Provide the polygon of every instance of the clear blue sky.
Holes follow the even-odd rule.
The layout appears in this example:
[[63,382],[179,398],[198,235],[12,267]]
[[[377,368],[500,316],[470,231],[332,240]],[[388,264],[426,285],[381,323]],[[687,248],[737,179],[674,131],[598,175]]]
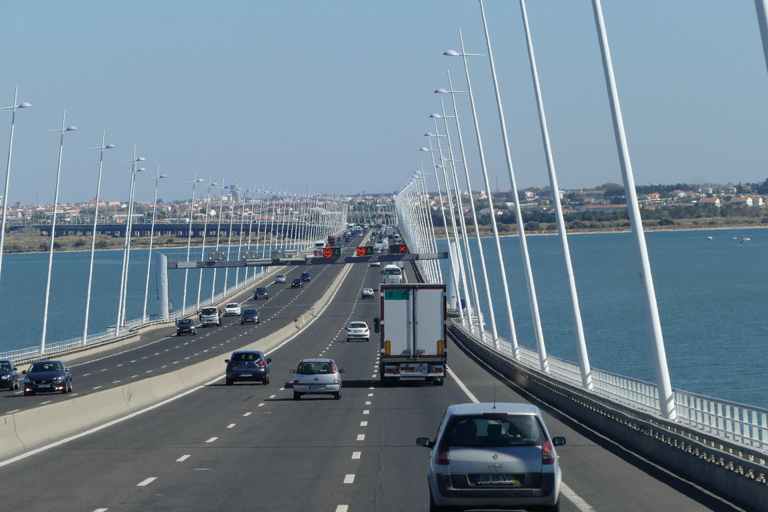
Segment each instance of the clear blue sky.
[[[441,109],[434,88],[447,87],[446,72],[450,68],[456,88],[466,89],[461,60],[442,56],[442,51],[459,48],[458,29],[463,31],[468,52],[487,53],[477,0],[180,1],[3,1],[0,5],[0,106],[12,105],[14,86],[19,85],[19,99],[34,105],[17,113],[9,201],[52,203],[60,136],[45,131],[60,127],[62,112],[79,131],[65,135],[60,201],[85,201],[95,198],[98,153],[102,130],[117,148],[106,154],[102,197],[108,200],[128,200],[128,165],[135,144],[147,170],[137,189],[137,200],[151,201],[156,168],[170,177],[161,183],[160,197],[166,200],[189,198],[193,173],[215,181],[305,193],[396,192],[422,163],[430,170],[424,133],[435,129],[428,115]],[[637,184],[685,182],[760,182],[768,178],[768,81],[753,0],[604,0],[604,12]],[[564,188],[591,187],[621,180],[590,0],[535,0],[527,3],[560,186]],[[512,156],[519,188],[548,185],[518,1],[485,0],[512,147]],[[470,65],[493,188],[509,189],[487,58],[472,58]],[[474,189],[482,189],[469,105],[465,94],[458,105]],[[4,176],[11,113],[0,111],[0,173]]]

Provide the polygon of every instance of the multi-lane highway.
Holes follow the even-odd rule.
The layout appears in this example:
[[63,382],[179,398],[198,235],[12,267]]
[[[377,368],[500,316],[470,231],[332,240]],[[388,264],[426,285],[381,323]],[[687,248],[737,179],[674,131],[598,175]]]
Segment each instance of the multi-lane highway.
[[[458,346],[449,344],[449,377],[443,387],[414,384],[388,388],[378,384],[378,346],[375,335],[371,342],[344,342],[344,329],[350,320],[371,321],[378,312],[378,300],[361,300],[361,288],[378,286],[381,270],[357,264],[346,276],[332,304],[306,329],[289,342],[271,351],[271,384],[224,385],[224,359],[230,351],[259,339],[270,330],[292,321],[291,310],[311,305],[329,286],[341,266],[314,267],[312,284],[302,290],[270,285],[270,301],[260,301],[262,326],[241,326],[233,316],[220,328],[201,329],[199,336],[177,338],[169,327],[147,333],[136,346],[119,348],[90,357],[85,356],[72,363],[77,393],[94,393],[104,388],[222,355],[221,377],[173,399],[167,400],[143,412],[6,463],[0,460],[0,499],[28,510],[93,511],[201,511],[224,510],[308,511],[428,511],[426,464],[428,450],[414,445],[417,436],[433,436],[447,405],[471,401],[530,401],[542,407],[551,434],[566,436],[567,444],[559,449],[564,476],[563,511],[730,511],[738,509],[648,463],[524,393],[478,363]],[[292,400],[290,369],[303,357],[331,357],[346,370],[341,400],[320,396]],[[64,395],[28,397],[6,393],[1,397],[5,410],[45,406],[43,402],[72,399]]]

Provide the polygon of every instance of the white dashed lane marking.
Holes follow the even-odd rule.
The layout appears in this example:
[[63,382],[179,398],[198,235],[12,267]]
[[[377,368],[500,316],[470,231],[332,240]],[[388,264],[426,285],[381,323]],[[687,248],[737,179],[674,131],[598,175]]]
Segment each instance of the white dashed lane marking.
[[354,481],[355,475],[353,474],[347,474],[344,479],[344,484],[352,484]]
[[175,461],[178,462],[182,462],[188,459],[191,455],[184,455]]
[[157,477],[150,477],[137,484],[137,486],[146,486],[148,485],[157,479]]

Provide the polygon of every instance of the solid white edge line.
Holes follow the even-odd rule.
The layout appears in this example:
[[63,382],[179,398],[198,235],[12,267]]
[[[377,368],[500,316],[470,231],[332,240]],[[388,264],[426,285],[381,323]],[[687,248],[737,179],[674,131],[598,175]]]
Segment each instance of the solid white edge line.
[[[561,480],[561,493],[570,501],[582,512],[594,512],[594,510],[586,501],[581,498]],[[469,390],[453,371],[450,367],[446,367],[447,371],[453,379],[473,403],[479,403],[479,401]]]
[[[12,458],[0,462],[0,467],[6,466],[18,461],[86,436],[120,423],[165,405],[223,379],[226,375],[222,375],[206,383],[190,389],[175,396],[143,409],[108,422],[80,433],[65,438],[50,444],[29,451]],[[276,347],[264,354],[268,355],[280,348],[298,336],[305,329],[321,316],[333,300],[340,289],[349,272],[347,272],[342,279],[337,289],[323,308],[316,316],[294,335]]]

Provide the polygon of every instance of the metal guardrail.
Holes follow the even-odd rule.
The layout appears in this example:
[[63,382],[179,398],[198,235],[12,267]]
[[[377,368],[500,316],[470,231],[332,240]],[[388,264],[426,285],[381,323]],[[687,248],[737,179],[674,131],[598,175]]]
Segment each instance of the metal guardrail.
[[[677,415],[675,422],[700,431],[702,434],[711,435],[768,453],[768,410],[675,389],[675,396]],[[594,387],[594,394],[641,411],[661,417],[658,389],[655,384],[592,368],[592,376]],[[541,371],[538,352],[527,347],[518,346],[519,359],[515,359],[511,343],[503,338],[498,338],[498,351],[494,346],[490,333],[483,331],[482,344],[508,358],[516,361],[533,370]],[[572,386],[583,387],[579,364],[548,355],[549,375]],[[471,329],[454,321],[455,326],[480,339],[478,325],[473,325]]]
[[[45,358],[50,359],[59,358],[66,355],[100,346],[117,342],[135,335],[142,328],[173,323],[178,319],[193,314],[197,311],[196,303],[192,308],[188,307],[170,314],[168,320],[133,319],[122,326],[119,335],[114,328],[88,336],[84,344],[82,337],[46,344],[45,352],[41,353],[39,346],[20,349],[0,353],[0,359],[6,359],[12,361],[17,366]],[[200,303],[200,308],[222,303],[231,297],[243,291],[242,290],[275,270],[274,269],[258,273],[247,280],[239,283]]]

